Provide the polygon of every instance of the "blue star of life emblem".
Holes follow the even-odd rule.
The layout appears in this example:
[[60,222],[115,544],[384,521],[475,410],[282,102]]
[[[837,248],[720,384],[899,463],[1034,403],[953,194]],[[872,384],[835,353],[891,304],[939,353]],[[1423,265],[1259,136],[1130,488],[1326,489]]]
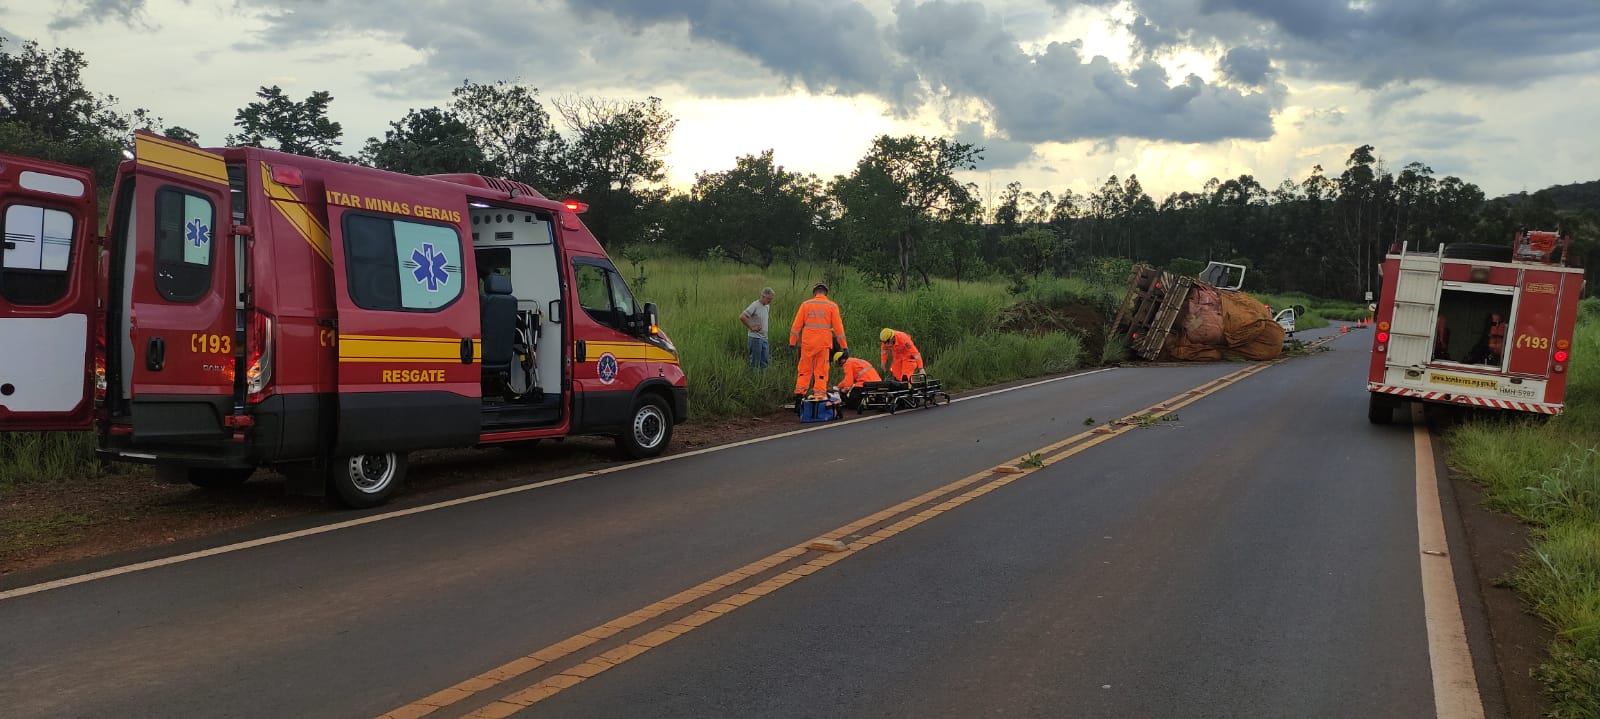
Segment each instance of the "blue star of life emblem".
[[449,276],[446,270],[447,258],[445,254],[436,251],[431,243],[424,243],[420,250],[414,249],[411,258],[418,266],[413,272],[414,277],[419,284],[425,284],[428,292],[437,292],[441,286],[448,283]]
[[210,228],[198,219],[191,219],[186,226],[186,239],[197,248],[207,244],[210,240]]

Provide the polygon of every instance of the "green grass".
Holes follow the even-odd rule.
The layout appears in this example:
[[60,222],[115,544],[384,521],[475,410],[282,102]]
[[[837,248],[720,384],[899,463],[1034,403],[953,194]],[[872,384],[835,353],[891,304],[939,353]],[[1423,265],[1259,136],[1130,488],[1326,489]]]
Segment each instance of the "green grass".
[[[642,260],[645,282],[637,290],[640,300],[658,304],[660,324],[679,348],[684,369],[689,378],[691,415],[696,419],[766,414],[788,400],[793,390],[797,357],[787,346],[789,329],[799,303],[811,296],[810,286],[826,274],[822,267],[773,267],[769,273],[724,261],[659,257]],[[1034,338],[992,332],[1001,308],[1017,301],[1002,283],[935,280],[932,287],[902,294],[873,287],[850,270],[830,279],[830,297],[839,304],[851,353],[878,364],[878,330],[889,327],[910,332],[929,363],[928,371],[953,391],[1076,368],[1083,360],[1077,336],[1063,333]],[[736,316],[768,285],[777,293],[770,309],[772,363],[764,372],[748,368],[745,331]],[[1034,285],[1029,292],[1096,298],[1104,293],[1080,281],[1062,280]],[[640,266],[623,260],[619,268],[636,285]]]
[[0,433],[0,492],[18,483],[63,481],[85,477],[96,476],[101,473],[101,468],[93,453],[96,442],[95,435],[90,432],[60,432],[56,433]]
[[1547,421],[1507,418],[1471,421],[1447,433],[1451,465],[1485,487],[1485,504],[1518,517],[1534,527],[1535,543],[1509,578],[1532,612],[1549,622],[1557,634],[1548,660],[1535,671],[1551,695],[1553,716],[1565,719],[1600,719],[1600,300],[1585,300],[1575,338],[1566,399],[1567,413]]

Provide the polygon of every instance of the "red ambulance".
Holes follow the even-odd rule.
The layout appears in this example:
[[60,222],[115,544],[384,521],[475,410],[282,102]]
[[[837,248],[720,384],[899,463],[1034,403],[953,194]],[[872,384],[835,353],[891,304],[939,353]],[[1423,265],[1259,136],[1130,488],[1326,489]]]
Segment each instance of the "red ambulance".
[[207,486],[237,485],[262,466],[283,470],[294,491],[323,494],[353,508],[382,504],[404,480],[408,451],[517,442],[574,435],[610,435],[632,457],[659,455],[687,413],[686,381],[675,346],[656,324],[654,305],[639,305],[598,242],[579,220],[582,204],[551,201],[523,183],[475,175],[412,176],[255,148],[204,149],[139,132],[132,158],[118,170],[106,237],[97,235],[96,190],[90,170],[18,157],[0,156],[0,215],[5,241],[0,276],[0,431],[97,430],[102,457],[156,464],[164,478]]
[[1571,239],[1566,233],[1522,230],[1509,245],[1449,244],[1434,252],[1412,252],[1402,245],[1387,256],[1380,270],[1383,279],[1367,385],[1370,394],[1369,420],[1379,424],[1389,423],[1405,401],[1465,405],[1545,415],[1562,414],[1573,337],[1584,280],[1582,268],[1565,266]]

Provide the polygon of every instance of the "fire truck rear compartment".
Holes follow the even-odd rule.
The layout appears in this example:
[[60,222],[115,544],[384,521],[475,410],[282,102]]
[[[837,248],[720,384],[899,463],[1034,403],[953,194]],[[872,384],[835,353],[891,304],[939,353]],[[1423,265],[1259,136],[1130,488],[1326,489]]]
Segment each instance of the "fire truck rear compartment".
[[[1477,290],[1443,289],[1440,294],[1434,338],[1435,351],[1431,360],[1499,368],[1503,363],[1503,353],[1492,352],[1490,348],[1490,332],[1491,318],[1495,316],[1508,325],[1511,321],[1512,297],[1507,294]],[[1440,333],[1444,333],[1445,341],[1440,343]]]

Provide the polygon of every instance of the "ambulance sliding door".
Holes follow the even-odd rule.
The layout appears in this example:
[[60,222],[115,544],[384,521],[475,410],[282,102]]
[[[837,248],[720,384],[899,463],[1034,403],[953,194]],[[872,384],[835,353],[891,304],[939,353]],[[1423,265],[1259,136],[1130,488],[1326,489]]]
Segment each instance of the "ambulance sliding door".
[[469,234],[461,228],[462,211],[419,202],[415,190],[401,182],[366,178],[346,186],[331,178],[326,184],[338,315],[338,425],[335,452],[342,455],[476,444],[481,404],[477,288],[468,278]]

